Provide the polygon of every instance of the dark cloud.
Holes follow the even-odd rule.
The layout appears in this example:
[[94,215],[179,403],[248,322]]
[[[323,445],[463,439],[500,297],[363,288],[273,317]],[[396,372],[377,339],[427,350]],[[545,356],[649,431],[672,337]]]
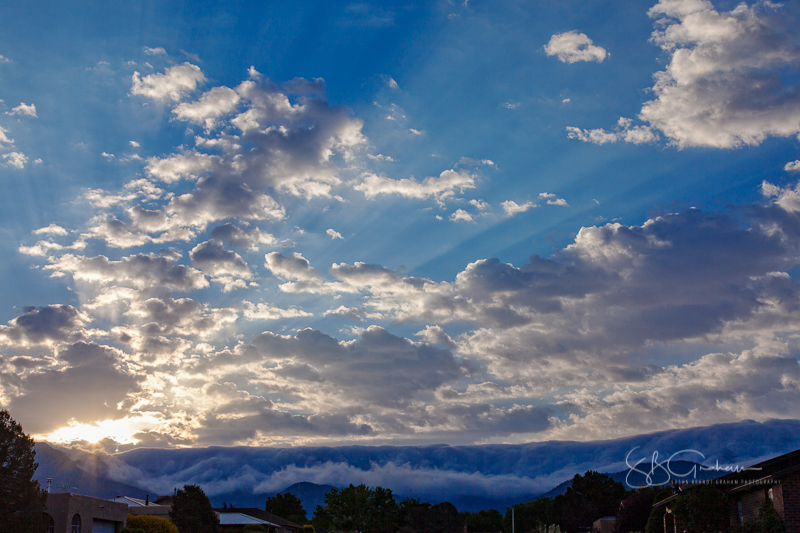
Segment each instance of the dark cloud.
[[113,348],[92,343],[78,342],[59,350],[59,358],[70,365],[62,368],[54,368],[29,374],[21,380],[22,393],[10,399],[8,407],[31,433],[45,433],[63,426],[66,421],[73,419],[77,421],[90,423],[127,414],[129,406],[117,406],[130,395],[138,391],[143,378],[127,371],[119,365],[120,353]]
[[51,342],[72,341],[83,338],[84,334],[83,327],[85,319],[76,308],[70,305],[49,305],[45,307],[26,307],[23,314],[8,322],[9,326],[0,326],[0,339],[9,344],[29,343],[34,344],[39,344]]

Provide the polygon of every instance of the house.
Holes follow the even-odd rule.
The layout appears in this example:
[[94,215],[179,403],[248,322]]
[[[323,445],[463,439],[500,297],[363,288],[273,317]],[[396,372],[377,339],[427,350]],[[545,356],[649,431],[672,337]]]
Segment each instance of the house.
[[786,533],[800,533],[800,449],[759,463],[738,472],[732,472],[716,480],[717,485],[726,492],[730,502],[731,525],[737,526],[753,520],[757,517],[758,511],[765,499],[770,499],[775,509],[783,520]]
[[[728,512],[731,526],[740,526],[757,518],[759,509],[766,499],[771,500],[774,508],[784,521],[785,533],[800,533],[800,449],[756,464],[745,468],[737,469],[712,481],[714,485],[718,487],[726,494],[729,504]],[[667,498],[653,504],[653,508],[664,507],[664,533],[677,533],[683,529],[676,520],[673,512],[675,504],[683,492],[691,491],[695,485],[688,483],[675,487],[675,493]]]
[[[261,509],[255,508],[240,508],[228,507],[226,508],[216,508],[215,510],[220,516],[221,526],[223,523],[223,519],[228,520],[234,520],[233,516],[225,516],[227,515],[240,514],[250,518],[259,520],[261,522],[245,522],[248,523],[260,523],[268,529],[270,533],[299,533],[303,530],[302,526]],[[241,517],[240,520],[245,520]]]
[[128,514],[135,515],[142,515],[155,516],[161,518],[169,519],[169,512],[171,509],[171,505],[162,505],[150,502],[148,497],[144,500],[126,496],[118,496],[113,500],[116,502],[125,503],[128,507]]
[[222,532],[231,531],[240,532],[244,526],[252,524],[261,525],[270,533],[275,533],[278,526],[261,519],[250,516],[241,512],[222,512],[216,511],[220,519],[219,530]]
[[45,533],[120,533],[126,524],[128,508],[126,504],[88,496],[66,493],[48,493],[45,508]]
[[615,528],[616,518],[613,516],[608,516],[599,519],[593,522],[592,529],[592,533],[613,533]]

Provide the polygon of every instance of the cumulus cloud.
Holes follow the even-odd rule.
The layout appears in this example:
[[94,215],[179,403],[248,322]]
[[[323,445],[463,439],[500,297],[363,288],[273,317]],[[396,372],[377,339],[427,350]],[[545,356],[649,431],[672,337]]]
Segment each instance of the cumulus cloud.
[[152,48],[148,47],[144,47],[144,50],[145,54],[150,55],[165,55],[167,54],[166,50],[162,47],[158,47]]
[[685,2],[674,0],[662,0],[649,10],[649,15],[657,20],[657,28],[652,35],[652,41],[670,54],[670,63],[665,70],[656,74],[655,99],[643,105],[640,118],[662,132],[678,147],[703,146],[726,148],[759,144],[769,136],[788,136],[800,133],[800,98],[796,87],[786,85],[779,73],[781,69],[796,67],[800,54],[796,16],[793,7],[770,3],[759,3],[749,6],[743,3],[728,12],[717,11],[709,1]]
[[627,142],[633,144],[645,144],[652,143],[658,140],[658,135],[654,133],[651,127],[642,125],[632,126],[632,120],[621,116],[615,131],[607,131],[601,128],[588,130],[570,126],[566,128],[569,138],[600,145],[620,141]]
[[51,305],[44,307],[25,307],[23,314],[9,321],[7,326],[0,326],[0,341],[10,345],[47,344],[57,342],[72,341],[81,339],[85,336],[84,323],[88,321],[88,317],[70,305]]
[[0,125],[0,144],[14,145],[14,140],[9,138],[7,135],[8,131]]
[[68,234],[67,230],[60,226],[52,223],[49,226],[37,229],[32,232],[37,235],[42,234],[50,234],[63,236]]
[[5,113],[11,115],[26,116],[37,117],[36,108],[34,104],[26,104],[21,102],[18,106],[13,108],[12,111]]
[[501,207],[502,207],[506,215],[510,217],[536,207],[538,206],[530,201],[520,204],[512,200],[508,200],[501,203]]
[[244,280],[252,280],[252,272],[242,257],[235,252],[225,249],[220,241],[210,240],[199,244],[192,249],[189,254],[193,264],[205,274],[213,278],[212,280],[223,284],[223,289],[226,293],[235,288],[242,288],[246,286]]
[[800,171],[800,160],[794,160],[796,161],[789,162],[784,166],[784,170],[788,172],[791,172]]
[[602,62],[606,57],[607,51],[601,47],[594,45],[591,39],[586,35],[573,30],[559,34],[554,34],[544,49],[548,56],[557,56],[560,61],[567,63],[573,63],[581,61],[593,61]]
[[569,206],[565,199],[561,198],[554,194],[545,192],[539,194],[540,199],[546,200],[547,204],[550,205],[569,207]]
[[462,209],[458,209],[450,215],[450,221],[460,221],[473,222],[473,218],[470,213]]
[[6,161],[6,165],[14,167],[19,169],[23,169],[29,158],[24,154],[20,152],[15,151],[5,154],[1,157]]
[[240,99],[239,95],[233,90],[227,87],[222,86],[213,88],[209,91],[201,96],[199,100],[195,102],[183,102],[172,111],[179,119],[191,121],[204,125],[206,129],[210,129],[214,127],[219,116],[232,112],[236,107]]
[[313,316],[314,315],[297,308],[282,309],[270,303],[264,302],[254,304],[248,301],[243,301],[244,311],[244,317],[251,320],[275,320],[283,318],[289,318]]
[[215,228],[212,231],[209,236],[229,246],[253,250],[257,250],[261,245],[274,245],[277,241],[273,235],[262,231],[257,228],[247,229],[243,229],[229,222]]
[[330,228],[326,230],[326,234],[331,237],[332,240],[339,239],[344,239],[344,237],[338,232]]
[[187,94],[195,90],[198,84],[204,82],[206,78],[198,66],[186,62],[184,64],[171,67],[162,74],[156,73],[148,75],[142,78],[138,72],[133,72],[131,94],[143,96],[157,100],[166,100],[179,101]]
[[458,171],[452,170],[445,170],[437,177],[429,177],[420,182],[412,178],[407,178],[398,180],[374,174],[366,174],[362,182],[356,185],[355,189],[363,192],[367,198],[373,198],[382,194],[396,194],[404,197],[421,199],[434,198],[440,202],[455,196],[457,191],[461,193],[468,189],[474,188],[476,177],[465,170]]

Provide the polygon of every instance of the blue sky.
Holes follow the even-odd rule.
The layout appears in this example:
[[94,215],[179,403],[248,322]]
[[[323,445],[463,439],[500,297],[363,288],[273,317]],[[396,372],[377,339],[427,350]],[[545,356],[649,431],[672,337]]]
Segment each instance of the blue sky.
[[145,445],[519,442],[563,438],[585,440],[741,420],[798,417],[797,302],[796,270],[800,155],[800,48],[797,5],[671,0],[656,2],[470,2],[423,3],[202,3],[52,4],[35,11],[20,1],[0,6],[0,143],[2,291],[0,342],[0,401],[32,434],[55,441],[112,439]]

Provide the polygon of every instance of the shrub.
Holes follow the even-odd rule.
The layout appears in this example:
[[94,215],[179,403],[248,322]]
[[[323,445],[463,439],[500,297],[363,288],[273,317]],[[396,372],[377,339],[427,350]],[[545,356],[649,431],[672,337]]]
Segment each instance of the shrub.
[[143,530],[143,533],[178,533],[178,529],[177,526],[167,519],[159,517],[143,515],[133,515],[129,514],[127,519],[128,529],[138,529]]

